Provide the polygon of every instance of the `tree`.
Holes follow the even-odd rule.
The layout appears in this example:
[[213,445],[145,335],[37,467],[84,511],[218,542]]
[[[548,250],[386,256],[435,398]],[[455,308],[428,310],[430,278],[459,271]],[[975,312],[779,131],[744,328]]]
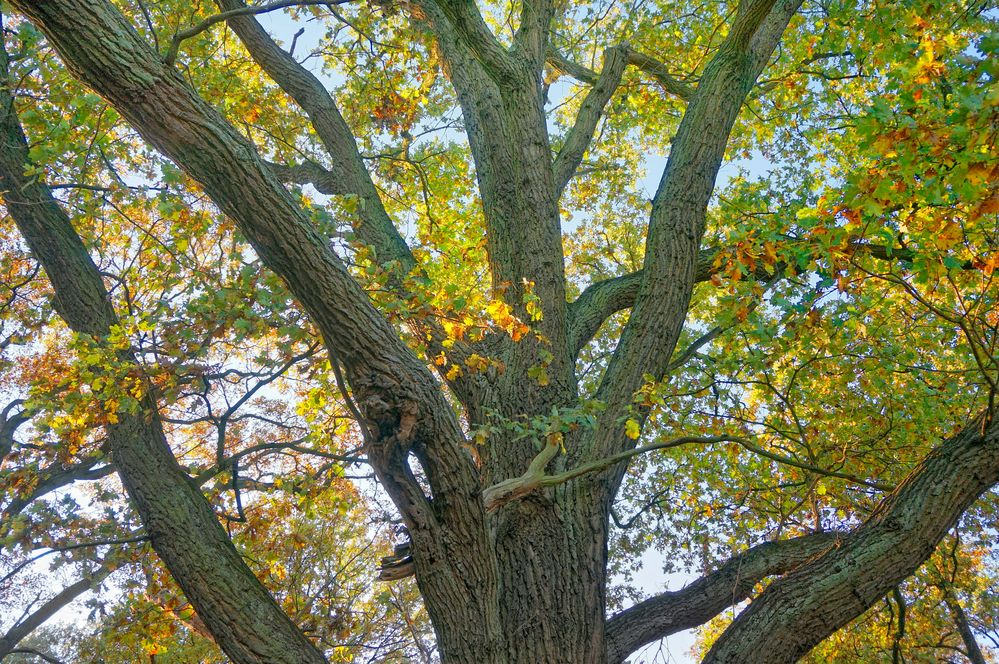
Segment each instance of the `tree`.
[[[48,490],[117,473],[135,513],[118,536],[146,537],[210,636],[235,662],[323,662],[330,652],[291,618],[275,579],[249,566],[217,514],[258,542],[252,508],[284,520],[291,500],[317,501],[361,452],[406,527],[410,556],[391,575],[413,572],[444,662],[619,662],[639,648],[754,598],[706,651],[704,662],[792,662],[888,596],[919,569],[963,516],[969,533],[994,533],[990,500],[975,502],[999,481],[999,426],[996,422],[999,168],[994,20],[982,5],[815,3],[761,0],[688,7],[537,2],[488,5],[446,0],[363,5],[301,0],[246,7],[238,0],[218,0],[216,8],[101,0],[15,0],[9,29],[0,177],[6,209],[29,252],[7,237],[9,347],[34,343],[42,359],[16,373],[27,399],[4,410],[3,455],[11,454],[19,427],[52,443],[18,445],[6,514],[16,515]],[[608,617],[608,569],[622,570],[655,535],[674,564],[736,555],[684,589],[655,596]],[[330,26],[313,51],[344,78],[338,90],[303,64],[268,35],[259,15],[287,7]],[[716,197],[716,181],[727,155],[766,156],[774,166],[767,177],[733,176]],[[652,201],[635,184],[646,151],[669,153]],[[59,329],[39,306],[38,264],[51,285],[51,306],[73,334]],[[11,517],[10,543],[31,528]]]

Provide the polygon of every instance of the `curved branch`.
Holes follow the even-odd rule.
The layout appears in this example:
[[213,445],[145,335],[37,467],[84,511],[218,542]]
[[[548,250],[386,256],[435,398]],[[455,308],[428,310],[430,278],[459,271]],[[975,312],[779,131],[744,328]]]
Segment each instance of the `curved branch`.
[[467,47],[493,80],[502,85],[516,80],[522,73],[515,58],[500,42],[486,24],[474,0],[432,0],[445,16],[462,42]]
[[[634,66],[653,77],[665,91],[687,101],[693,96],[695,89],[671,75],[665,64],[648,55],[634,50],[629,47],[622,47],[626,53],[626,64]],[[547,62],[556,69],[565,73],[582,82],[595,85],[599,78],[599,74],[591,69],[568,59],[564,54],[549,46],[547,53]]]
[[720,637],[703,661],[707,664],[727,663],[772,664],[797,661],[821,641],[881,599],[925,561],[964,512],[984,492],[999,481],[999,422],[989,414],[981,416],[931,452],[897,489],[882,501],[869,520],[851,533],[839,547],[772,585],[757,598]]
[[3,519],[8,522],[35,500],[53,491],[78,481],[92,481],[106,477],[114,473],[114,467],[110,464],[93,468],[97,463],[102,460],[102,456],[86,460],[78,465],[68,467],[56,466],[47,468],[39,472],[38,481],[28,494],[22,497],[14,497],[4,508],[2,512]]
[[[487,590],[469,599],[483,615],[489,615],[495,579],[477,468],[462,446],[465,439],[456,414],[426,365],[414,354],[372,302],[299,205],[269,169],[250,142],[190,88],[177,71],[164,65],[121,13],[107,0],[15,0],[13,4],[40,28],[72,73],[106,99],[150,144],[178,164],[238,226],[264,264],[283,279],[317,326],[335,359],[341,361],[372,438],[367,454],[380,480],[406,520],[414,542],[416,569],[423,593],[445,605],[462,578],[474,570]],[[276,625],[287,625],[285,644],[271,638],[261,644],[263,629],[253,629],[252,621],[263,618],[261,612],[241,611],[232,604],[226,607],[200,606],[196,598],[215,600],[210,591],[230,586],[231,578],[198,586],[180,584],[226,652],[239,661],[259,661],[249,648],[258,647],[270,652],[266,661],[322,661],[321,656],[279,609],[266,618]],[[483,628],[480,642],[458,639],[441,647],[459,652],[485,646],[498,636],[498,620]],[[433,491],[433,501],[428,500],[406,461],[411,450],[417,454]],[[171,571],[186,564],[187,551],[177,551]],[[180,544],[198,536],[196,527],[176,536]],[[139,472],[149,472],[149,459],[135,457]],[[210,527],[225,535],[213,514]],[[201,494],[185,479],[188,493]],[[145,433],[148,423],[131,422]],[[259,585],[250,573],[244,581]],[[260,587],[260,602],[268,601]],[[440,536],[445,527],[453,536]],[[468,608],[453,606],[455,613]]]
[[416,265],[410,249],[390,218],[358,151],[355,139],[334,100],[320,80],[275,43],[254,16],[236,12],[247,8],[242,0],[216,0],[228,22],[253,59],[282,90],[294,99],[307,115],[320,140],[333,160],[333,169],[329,173],[317,165],[305,164],[294,169],[280,168],[280,175],[305,177],[311,182],[325,184],[326,191],[317,187],[322,193],[353,193],[361,199],[357,210],[363,221],[356,230],[361,241],[374,248],[379,262],[399,261],[402,273],[409,273]]
[[[147,385],[137,413],[121,412],[117,423],[107,425],[109,445],[115,466],[156,551],[193,604],[209,619],[223,649],[238,663],[253,664],[265,662],[325,662],[324,658],[296,627],[250,570],[217,519],[211,506],[179,466],[164,435],[153,388]],[[53,287],[56,310],[72,330],[100,345],[119,321],[100,274],[65,211],[42,181],[25,175],[25,166],[31,163],[26,139],[15,112],[14,102],[6,85],[0,92],[0,181],[5,205],[34,256],[41,263]],[[97,62],[125,64],[144,86],[157,86],[135,62],[123,62],[104,46],[109,43],[128,43],[128,38],[147,49],[147,59],[162,66],[134,30],[115,33],[113,27],[122,28],[122,16],[104,2],[22,3],[17,6],[42,26],[53,45],[80,55],[73,38],[82,40],[84,68]],[[135,358],[129,351],[119,351],[116,360],[137,367]],[[119,92],[134,99],[142,96],[133,85]],[[7,77],[6,54],[0,46],[0,72]],[[172,104],[163,104],[153,113],[163,118]],[[102,81],[106,86],[115,78],[111,73],[103,72]],[[205,146],[199,142],[188,146],[195,153]]]
[[606,624],[605,638],[607,643],[609,663],[615,664],[645,645],[680,631],[696,627],[706,622],[726,608],[748,598],[757,583],[770,576],[782,574],[802,565],[838,545],[843,537],[840,533],[822,532],[791,539],[764,543],[753,547],[731,558],[716,570],[702,577],[679,591],[666,592],[646,600],[611,617]]
[[[570,347],[574,355],[578,353],[594,336],[607,318],[617,312],[633,306],[643,279],[643,271],[639,270],[632,273],[596,282],[588,286],[569,306]],[[713,267],[713,262],[719,250],[715,247],[700,250],[696,259],[694,282],[707,281],[716,271]]]
[[[729,35],[704,70],[703,76],[680,124],[651,211],[642,276],[632,312],[596,395],[608,404],[587,455],[591,458],[607,457],[634,443],[625,437],[613,414],[630,405],[634,394],[650,374],[658,380],[667,369],[684,324],[701,254],[699,246],[705,230],[707,208],[732,128],[746,98],[800,4],[800,0],[783,0],[775,10],[776,0],[754,0],[735,18]],[[616,491],[624,471],[623,463],[607,486],[607,501]]]

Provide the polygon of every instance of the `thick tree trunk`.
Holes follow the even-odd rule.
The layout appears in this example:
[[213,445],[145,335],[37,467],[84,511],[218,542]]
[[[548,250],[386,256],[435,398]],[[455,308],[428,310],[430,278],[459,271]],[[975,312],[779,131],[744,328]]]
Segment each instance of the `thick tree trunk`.
[[508,662],[520,664],[576,662],[597,664],[605,661],[604,633],[605,605],[606,536],[604,515],[586,512],[594,506],[590,497],[579,493],[579,485],[568,485],[547,493],[536,493],[501,508],[496,515],[497,527],[495,538],[500,580],[499,605]]

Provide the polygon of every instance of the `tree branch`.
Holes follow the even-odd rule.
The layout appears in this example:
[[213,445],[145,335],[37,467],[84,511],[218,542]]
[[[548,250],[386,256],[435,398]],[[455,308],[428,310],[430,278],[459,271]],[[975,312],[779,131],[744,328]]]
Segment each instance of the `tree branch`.
[[731,558],[719,568],[678,591],[666,592],[646,600],[611,617],[606,624],[605,633],[609,663],[617,664],[643,646],[675,633],[702,625],[726,608],[740,602],[750,596],[755,585],[767,577],[785,573],[804,564],[838,545],[843,535],[830,532],[822,532],[791,539],[764,543],[753,547]]
[[[323,194],[354,194],[360,199],[356,209],[361,221],[353,226],[360,241],[373,249],[378,263],[396,262],[398,266],[389,276],[389,286],[401,297],[411,296],[403,283],[403,277],[419,268],[408,245],[385,208],[377,189],[358,151],[354,135],[343,118],[335,101],[320,80],[276,44],[253,16],[231,16],[228,22],[254,60],[283,91],[293,98],[305,112],[323,145],[334,162],[331,171],[311,162],[292,167],[269,163],[272,171],[285,182],[311,183]],[[412,324],[429,334],[432,356],[444,351],[458,365],[471,352],[463,342],[458,341],[448,350],[441,345],[448,336],[435,319],[426,318]],[[463,376],[449,382],[459,398],[467,403],[479,387],[473,377]],[[217,0],[219,7],[232,12],[242,6],[242,0]]]
[[294,6],[323,5],[334,5],[343,4],[351,0],[278,0],[274,2],[259,6],[249,7],[245,6],[237,7],[209,17],[194,26],[180,31],[174,34],[167,52],[164,56],[164,63],[171,67],[176,59],[180,45],[185,40],[191,38],[209,29],[213,26],[228,19],[239,16],[256,15]]
[[561,194],[576,171],[591,141],[598,123],[603,114],[604,107],[613,95],[619,85],[626,63],[626,49],[618,47],[607,49],[604,53],[604,65],[600,74],[581,105],[574,124],[567,134],[562,148],[554,160],[553,170],[557,196]]
[[[176,162],[238,226],[264,264],[283,279],[319,329],[333,357],[343,365],[371,437],[368,456],[380,480],[407,521],[417,553],[415,560],[422,591],[429,597],[450,597],[456,584],[473,568],[487,588],[495,579],[477,469],[462,446],[465,439],[456,414],[428,368],[399,337],[392,325],[382,316],[300,207],[261,159],[252,144],[189,87],[177,71],[164,65],[132,26],[108,0],[48,0],[43,3],[15,0],[15,5],[39,27],[73,73],[107,100],[151,145]],[[246,618],[258,618],[262,612],[232,612],[233,607],[199,606],[197,599],[232,584],[230,579],[196,586],[180,584],[229,656],[249,662],[248,642],[274,652],[272,660],[321,661],[321,657],[281,611],[269,618],[274,625],[288,624],[287,637],[302,643],[259,643],[263,628],[252,630]],[[407,463],[410,450],[418,456],[432,489],[433,501],[428,500]],[[481,615],[489,615],[490,591],[469,599],[480,604]],[[484,628],[481,638],[490,642],[497,637],[498,623]],[[186,554],[179,550],[170,570],[185,565]],[[197,527],[175,537],[182,544],[196,535]],[[476,646],[456,642],[445,646],[463,649]],[[149,459],[135,459],[146,470]],[[188,491],[198,492],[187,480]],[[441,537],[443,527],[451,536]]]
[[470,50],[493,80],[502,86],[516,80],[522,76],[517,60],[502,45],[486,24],[476,5],[474,0],[432,0],[443,13],[461,40]]
[[[638,294],[643,277],[642,269],[632,273],[596,282],[588,286],[569,306],[570,347],[575,355],[592,339],[607,318],[618,311],[632,307]],[[699,283],[708,280],[715,271],[712,264],[719,250],[715,248],[701,249],[697,256],[694,280]]]
[[[673,141],[664,174],[653,202],[642,275],[632,312],[596,395],[609,405],[601,417],[594,440],[586,454],[590,458],[603,458],[631,445],[614,414],[631,405],[634,392],[644,383],[647,374],[659,379],[667,369],[684,324],[701,257],[700,244],[705,228],[707,207],[734,123],[745,99],[779,41],[785,27],[800,4],[800,0],[784,0],[777,11],[770,12],[776,0],[756,0],[736,17],[729,35],[708,64]],[[609,501],[623,476],[623,463],[607,485]]]
[[984,492],[999,481],[999,422],[989,412],[975,419],[929,454],[896,490],[881,502],[867,522],[853,531],[841,546],[772,585],[753,602],[720,637],[703,661],[707,664],[727,662],[778,664],[797,661],[819,642],[862,613],[910,575],[934,552],[935,547],[970,505]]
[[554,0],[534,0],[522,3],[519,25],[513,41],[513,52],[520,55],[529,63],[532,70],[540,70],[544,63],[546,48],[549,37],[549,30],[554,12]]
[[[684,100],[688,100],[693,96],[695,89],[671,75],[665,64],[648,55],[627,47],[621,46],[626,54],[626,64],[634,66],[653,77],[665,91]],[[594,86],[599,78],[599,74],[591,69],[568,59],[565,55],[553,47],[549,47],[547,53],[547,61],[550,65],[580,81]]]
[[[216,518],[211,506],[179,466],[164,435],[152,386],[146,384],[138,413],[119,412],[119,422],[107,425],[109,444],[115,466],[156,550],[191,602],[209,620],[222,648],[237,662],[324,662],[324,658],[285,614],[251,571]],[[53,286],[55,308],[73,331],[101,344],[119,322],[99,272],[69,218],[42,180],[24,175],[30,161],[27,142],[14,109],[9,85],[0,89],[0,181],[7,210]],[[162,63],[117,11],[105,2],[16,3],[45,32],[50,41],[78,71],[94,66],[104,87],[112,83],[119,72],[100,69],[113,62],[127,69],[133,82],[118,92],[133,99],[141,98],[140,89],[156,89],[166,76],[179,76]],[[146,48],[145,58],[163,71],[158,79],[129,57],[135,53],[117,53],[105,45],[130,43]],[[164,119],[174,104],[165,102],[143,112]],[[137,367],[135,357],[127,350],[117,352],[117,361]],[[5,81],[8,75],[5,50],[0,43],[0,72]],[[185,145],[195,154],[207,145],[198,140]],[[126,115],[136,119],[136,109],[129,109]],[[192,140],[189,132],[177,140]]]
[[84,593],[94,588],[102,582],[112,571],[106,566],[102,567],[62,590],[23,620],[12,626],[0,639],[0,660],[13,652],[18,643],[48,620],[58,611]]
[[353,193],[344,180],[331,171],[310,160],[296,165],[289,165],[272,162],[267,162],[267,164],[278,179],[287,184],[309,184],[313,186],[321,193],[327,195],[342,195]]
[[114,471],[114,466],[110,464],[93,468],[102,458],[98,457],[89,459],[77,465],[68,467],[56,466],[47,468],[39,472],[38,481],[27,495],[22,497],[14,497],[4,508],[2,513],[4,521],[8,521],[18,514],[35,500],[53,491],[78,481],[92,481],[111,475]]
[[[357,149],[355,138],[342,116],[334,100],[319,79],[278,46],[253,16],[236,13],[245,6],[241,0],[217,0],[218,5],[227,16],[228,24],[247,49],[253,59],[282,90],[294,99],[307,115],[320,140],[333,160],[333,170],[327,173],[321,167],[304,164],[291,171],[282,169],[281,174],[307,176],[310,182],[321,182],[329,190],[339,189],[334,193],[353,193],[362,200],[357,207],[362,220],[357,229],[359,239],[375,249],[378,262],[399,261],[402,275],[410,272],[416,265],[410,249],[386,211],[377,190]],[[316,186],[323,194],[328,192]]]

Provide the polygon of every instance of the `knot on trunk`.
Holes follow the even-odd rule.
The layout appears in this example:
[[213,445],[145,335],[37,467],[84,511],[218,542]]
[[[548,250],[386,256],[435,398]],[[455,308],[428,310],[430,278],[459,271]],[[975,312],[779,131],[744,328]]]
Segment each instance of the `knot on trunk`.
[[389,458],[395,450],[407,451],[415,438],[419,416],[419,408],[415,400],[400,383],[384,375],[371,375],[366,378],[355,381],[355,388],[359,398],[358,405],[372,433],[372,445],[381,448],[383,458]]

